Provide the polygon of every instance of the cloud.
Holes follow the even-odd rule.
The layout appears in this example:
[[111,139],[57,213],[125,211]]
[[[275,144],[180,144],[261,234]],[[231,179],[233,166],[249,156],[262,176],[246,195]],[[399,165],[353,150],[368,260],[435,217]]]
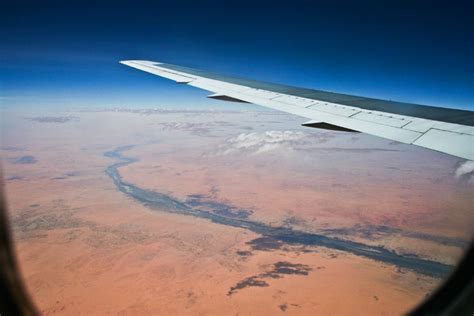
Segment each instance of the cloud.
[[457,168],[455,172],[455,177],[460,180],[464,181],[470,184],[474,184],[474,161],[466,161]]
[[26,117],[23,119],[29,120],[34,122],[45,123],[64,123],[72,121],[76,122],[80,120],[80,118],[75,116],[40,116],[36,117]]
[[167,122],[165,123],[160,123],[158,124],[162,126],[163,130],[175,130],[186,131],[191,132],[197,134],[206,134],[210,132],[209,128],[210,124],[197,123],[183,122]]
[[222,127],[226,127],[233,126],[233,124],[229,122],[223,121],[210,121],[206,122],[195,123],[189,122],[169,122],[159,123],[163,130],[167,130],[171,131],[176,130],[189,132],[198,136],[209,136],[210,133],[217,128]]
[[292,149],[296,145],[303,143],[303,139],[307,134],[303,132],[286,130],[288,131],[268,131],[257,133],[258,132],[246,133],[242,133],[235,137],[228,139],[225,144],[219,146],[216,155],[226,155],[241,152],[252,154],[260,154],[282,148]]

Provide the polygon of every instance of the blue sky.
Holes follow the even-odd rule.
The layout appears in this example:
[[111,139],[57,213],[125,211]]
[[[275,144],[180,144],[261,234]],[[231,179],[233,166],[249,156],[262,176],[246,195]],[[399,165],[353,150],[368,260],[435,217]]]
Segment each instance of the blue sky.
[[61,1],[1,3],[0,8],[0,103],[7,106],[105,106],[134,106],[138,107],[159,106],[224,106],[224,103],[204,98],[205,92],[168,81],[118,64],[121,59],[148,59],[204,69],[225,74],[332,91],[432,105],[474,109],[474,1],[361,1],[199,1],[111,2]]

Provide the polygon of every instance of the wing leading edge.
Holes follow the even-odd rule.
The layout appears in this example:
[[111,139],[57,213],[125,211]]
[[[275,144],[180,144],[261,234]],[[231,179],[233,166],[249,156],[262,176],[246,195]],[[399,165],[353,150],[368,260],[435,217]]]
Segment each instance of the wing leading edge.
[[342,131],[358,131],[404,143],[416,145],[474,161],[474,112],[470,111],[396,102],[301,88],[219,75],[195,69],[174,65],[150,61],[129,60],[119,62],[128,66],[172,80],[178,83],[186,84],[212,92],[209,97],[225,100],[251,103],[290,113],[310,119],[302,125],[317,127],[329,126],[338,128]]

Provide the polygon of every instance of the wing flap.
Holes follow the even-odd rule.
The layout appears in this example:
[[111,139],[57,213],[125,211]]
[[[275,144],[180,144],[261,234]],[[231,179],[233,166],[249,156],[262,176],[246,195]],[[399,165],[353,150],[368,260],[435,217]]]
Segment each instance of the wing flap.
[[361,110],[357,108],[345,106],[338,105],[333,103],[321,102],[319,102],[316,104],[307,107],[313,110],[320,111],[328,113],[342,116],[347,117],[351,117],[361,112]]
[[474,128],[470,126],[441,122],[434,121],[422,119],[413,119],[411,123],[408,124],[403,128],[407,129],[420,132],[425,133],[431,129],[435,128],[436,129],[466,134],[474,135]]
[[463,134],[442,130],[434,129],[430,129],[414,142],[413,144],[434,150],[449,153],[456,156],[461,157],[468,159],[473,159],[474,147],[474,135]]
[[401,128],[411,122],[412,121],[404,118],[397,118],[380,113],[366,112],[362,112],[362,111],[352,116],[352,118],[356,119],[375,123],[389,126]]
[[274,99],[276,100],[276,101],[284,103],[301,107],[308,107],[317,103],[317,101],[311,99],[288,95],[281,95]]

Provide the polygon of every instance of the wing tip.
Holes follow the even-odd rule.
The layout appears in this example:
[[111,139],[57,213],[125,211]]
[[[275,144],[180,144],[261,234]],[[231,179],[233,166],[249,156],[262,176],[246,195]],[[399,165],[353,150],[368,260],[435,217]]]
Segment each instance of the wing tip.
[[131,64],[151,64],[155,65],[162,64],[161,62],[158,62],[146,60],[122,60],[118,62],[120,63],[129,66],[131,66]]

